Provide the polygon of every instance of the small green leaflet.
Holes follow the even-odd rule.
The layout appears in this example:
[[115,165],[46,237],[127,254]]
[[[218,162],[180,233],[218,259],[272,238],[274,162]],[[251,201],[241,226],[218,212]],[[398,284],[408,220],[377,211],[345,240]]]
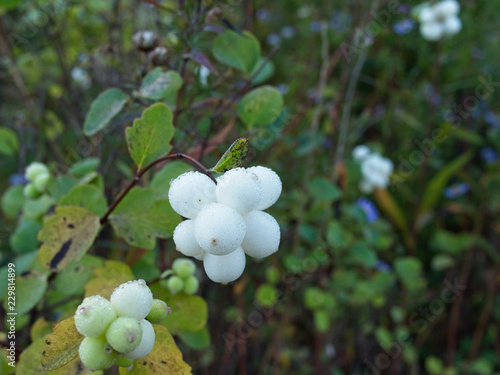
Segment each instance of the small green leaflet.
[[234,168],[241,164],[248,154],[249,141],[245,138],[240,138],[233,142],[233,143],[220,159],[215,166],[210,169],[210,171],[222,173]]
[[84,134],[87,136],[91,136],[95,134],[106,127],[109,123],[124,107],[129,97],[125,92],[115,88],[111,88],[103,92],[92,102],[91,107],[86,117],[84,125]]

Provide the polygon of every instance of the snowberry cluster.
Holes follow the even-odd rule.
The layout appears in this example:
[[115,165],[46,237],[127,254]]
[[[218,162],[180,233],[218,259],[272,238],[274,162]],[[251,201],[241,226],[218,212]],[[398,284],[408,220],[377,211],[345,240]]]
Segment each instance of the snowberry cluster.
[[172,294],[175,294],[182,291],[187,294],[193,294],[197,292],[199,285],[198,280],[194,274],[196,267],[193,261],[189,259],[183,258],[178,258],[173,262],[172,269],[172,275],[166,280],[165,284],[161,283],[162,287],[164,285],[169,289]]
[[362,180],[360,183],[360,190],[365,193],[371,193],[376,188],[386,188],[388,185],[390,176],[393,170],[393,164],[391,160],[383,157],[379,154],[371,151],[367,146],[359,145],[353,149],[353,156],[354,160],[361,163]]
[[236,280],[243,272],[246,262],[245,254],[255,258],[264,258],[277,251],[280,239],[280,228],[275,219],[263,211],[275,203],[280,195],[282,187],[280,177],[269,168],[259,166],[246,169],[238,168],[230,170],[218,178],[216,184],[207,176],[198,172],[186,172],[170,183],[169,199],[173,209],[182,216],[188,219],[179,224],[174,231],[173,238],[178,251],[186,255],[203,261],[205,272],[212,281],[226,283]]
[[38,162],[33,162],[25,169],[25,174],[26,179],[30,182],[24,187],[24,196],[27,198],[34,199],[40,196],[40,194],[44,192],[46,188],[51,176],[48,168],[45,164]]
[[456,0],[444,0],[433,4],[423,3],[417,10],[417,16],[420,23],[420,32],[424,39],[431,41],[436,41],[449,36],[455,35],[461,30],[462,26],[461,20],[458,17],[460,6]]
[[79,355],[82,362],[88,369],[94,371],[107,369],[115,363],[120,366],[127,367],[132,365],[133,360],[143,357],[150,353],[154,345],[155,339],[155,333],[151,323],[158,323],[165,319],[171,311],[163,301],[154,299],[150,290],[145,281],[141,279],[122,284],[114,290],[109,300],[99,295],[88,297],[79,305],[74,316],[76,328],[85,337],[79,346]]

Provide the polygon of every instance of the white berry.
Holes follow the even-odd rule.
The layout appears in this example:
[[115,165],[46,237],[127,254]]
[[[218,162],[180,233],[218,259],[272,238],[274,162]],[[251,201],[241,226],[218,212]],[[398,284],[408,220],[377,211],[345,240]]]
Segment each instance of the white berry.
[[261,200],[255,209],[256,210],[264,210],[268,208],[274,204],[278,199],[281,193],[282,189],[282,184],[280,178],[272,169],[261,166],[259,166],[248,168],[248,172],[256,174],[261,182],[263,191],[263,196]]
[[262,258],[270,255],[278,250],[280,239],[280,229],[276,220],[270,214],[260,211],[252,211],[246,216],[245,220],[247,228],[245,236],[241,246],[246,254],[255,258]]
[[193,219],[202,208],[208,204],[216,201],[215,194],[216,184],[207,176],[199,172],[195,172],[191,171],[183,174],[171,181],[168,196],[171,205],[174,210],[182,216],[184,217]]
[[214,255],[207,253],[206,254],[203,260],[204,268],[207,275],[213,282],[226,283],[231,282],[240,277],[244,270],[246,262],[245,254],[242,248],[238,247],[236,250],[229,254],[221,256]]
[[111,322],[116,319],[117,315],[110,301],[99,295],[95,295],[84,299],[80,305],[78,306],[74,317],[77,330],[83,335],[89,337],[98,337],[104,333]]
[[175,229],[173,235],[173,239],[177,250],[183,254],[187,256],[195,256],[203,253],[204,251],[198,244],[195,239],[194,228],[195,224],[194,220],[185,220],[178,225]]
[[217,179],[216,196],[217,202],[228,206],[234,209],[243,215],[257,208],[263,197],[263,190],[261,182],[256,174],[249,171],[243,168],[236,168],[229,171]]
[[213,203],[204,207],[197,216],[195,222],[195,236],[196,240],[202,249],[211,254],[216,255],[225,255],[234,251],[241,243],[245,235],[246,225],[242,216],[235,210],[225,205],[217,203]]
[[122,284],[113,291],[110,300],[118,316],[122,316],[131,317],[140,320],[144,319],[147,316],[151,309],[153,301],[153,296],[149,288],[144,280],[141,279],[132,281]]
[[151,323],[144,319],[140,321],[140,325],[142,329],[142,338],[140,343],[138,347],[132,351],[125,354],[126,357],[133,359],[138,359],[143,357],[149,354],[154,347],[155,339],[155,332],[153,327]]
[[138,347],[142,339],[142,327],[137,319],[129,317],[119,317],[111,323],[106,332],[106,339],[113,349],[121,353],[127,353],[132,351]]
[[79,347],[79,354],[81,362],[91,371],[97,371],[106,369],[110,367],[114,364],[117,357],[117,352],[113,350],[103,337],[95,338],[85,337]]

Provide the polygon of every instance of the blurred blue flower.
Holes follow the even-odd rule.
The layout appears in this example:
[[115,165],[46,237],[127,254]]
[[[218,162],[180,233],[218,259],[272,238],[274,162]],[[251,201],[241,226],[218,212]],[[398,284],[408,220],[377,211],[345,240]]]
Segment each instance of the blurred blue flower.
[[393,29],[396,34],[401,35],[406,34],[413,30],[416,26],[416,22],[411,19],[407,18],[398,22],[397,22],[393,25]]
[[485,122],[494,127],[496,127],[500,125],[500,121],[496,114],[494,112],[490,111],[489,111],[485,113],[484,118]]
[[469,191],[469,186],[466,182],[462,182],[460,183],[456,183],[444,189],[444,196],[450,199],[454,199],[459,197],[463,195]]
[[484,53],[483,52],[480,48],[476,47],[473,47],[470,51],[471,56],[476,59],[482,59],[484,57]]
[[294,27],[290,26],[284,26],[283,28],[282,26],[280,33],[283,38],[288,39],[292,38],[296,35],[296,31]]
[[261,8],[256,11],[256,17],[259,21],[264,22],[266,22],[270,20],[270,13],[267,9]]
[[381,260],[378,260],[374,268],[378,271],[381,272],[387,273],[391,271],[392,269],[392,267],[387,263]]
[[310,31],[315,33],[319,33],[321,30],[321,23],[319,21],[315,20],[312,20],[310,24]]
[[282,95],[286,95],[289,92],[290,88],[288,84],[280,84],[276,86],[278,90],[279,90]]
[[379,216],[379,212],[373,203],[369,199],[362,197],[360,197],[357,201],[357,205],[363,210],[366,216],[368,222],[371,223],[377,220]]
[[13,174],[9,176],[9,181],[10,185],[14,186],[27,184],[29,182],[26,178],[24,174]]
[[281,42],[281,38],[279,34],[273,33],[271,34],[269,34],[266,38],[266,43],[271,46],[275,46],[280,44]]
[[331,19],[329,23],[329,27],[337,31],[342,32],[346,30],[351,22],[352,19],[350,14],[339,11],[335,12]]
[[493,148],[489,147],[485,147],[480,150],[480,155],[483,160],[486,164],[490,164],[495,163],[498,159],[498,155],[496,151]]
[[399,5],[398,11],[404,14],[410,14],[412,7],[410,4],[404,3]]

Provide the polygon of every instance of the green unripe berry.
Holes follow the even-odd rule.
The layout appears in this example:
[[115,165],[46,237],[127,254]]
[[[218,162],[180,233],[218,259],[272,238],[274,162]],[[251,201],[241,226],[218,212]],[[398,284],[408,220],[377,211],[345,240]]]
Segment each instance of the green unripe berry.
[[125,353],[130,352],[137,348],[142,338],[142,329],[137,319],[129,317],[119,317],[111,323],[106,332],[106,340],[115,350],[121,353]]
[[175,260],[174,261],[172,267],[174,271],[180,278],[185,279],[194,274],[196,268],[195,264],[192,260],[184,258],[179,258]]
[[183,290],[184,284],[184,282],[180,277],[176,276],[171,276],[167,281],[167,287],[173,295]]
[[140,321],[140,325],[143,333],[141,342],[138,347],[131,352],[125,354],[126,357],[133,359],[138,359],[143,357],[149,354],[154,347],[155,339],[155,332],[153,326],[146,320],[144,319]]
[[113,365],[118,354],[109,345],[103,337],[95,338],[85,337],[81,343],[79,349],[79,355],[82,363],[91,371],[95,371],[107,369]]
[[125,357],[126,356],[120,356],[116,359],[115,363],[117,366],[122,367],[128,367],[132,365],[133,363],[133,359]]
[[33,182],[34,187],[40,192],[42,192],[45,190],[50,179],[50,174],[48,173],[42,173],[37,176]]
[[194,276],[191,276],[185,280],[184,281],[184,285],[183,292],[187,294],[195,294],[197,291],[199,287],[199,283],[198,279]]
[[30,199],[34,199],[38,198],[40,194],[38,190],[35,187],[33,183],[29,183],[24,187],[23,192],[23,193],[25,197]]
[[169,314],[171,314],[171,310],[164,301],[158,299],[154,299],[153,302],[151,310],[147,316],[146,317],[147,320],[152,323],[159,323],[166,319]]
[[110,302],[105,298],[99,295],[95,295],[84,299],[82,303],[77,308],[74,319],[77,330],[83,335],[89,337],[97,337],[103,335],[110,324],[110,323],[116,319],[117,315]]
[[49,174],[49,170],[45,164],[38,162],[34,162],[27,166],[27,167],[25,171],[25,176],[30,182],[34,182],[34,181],[38,175],[46,173]]

